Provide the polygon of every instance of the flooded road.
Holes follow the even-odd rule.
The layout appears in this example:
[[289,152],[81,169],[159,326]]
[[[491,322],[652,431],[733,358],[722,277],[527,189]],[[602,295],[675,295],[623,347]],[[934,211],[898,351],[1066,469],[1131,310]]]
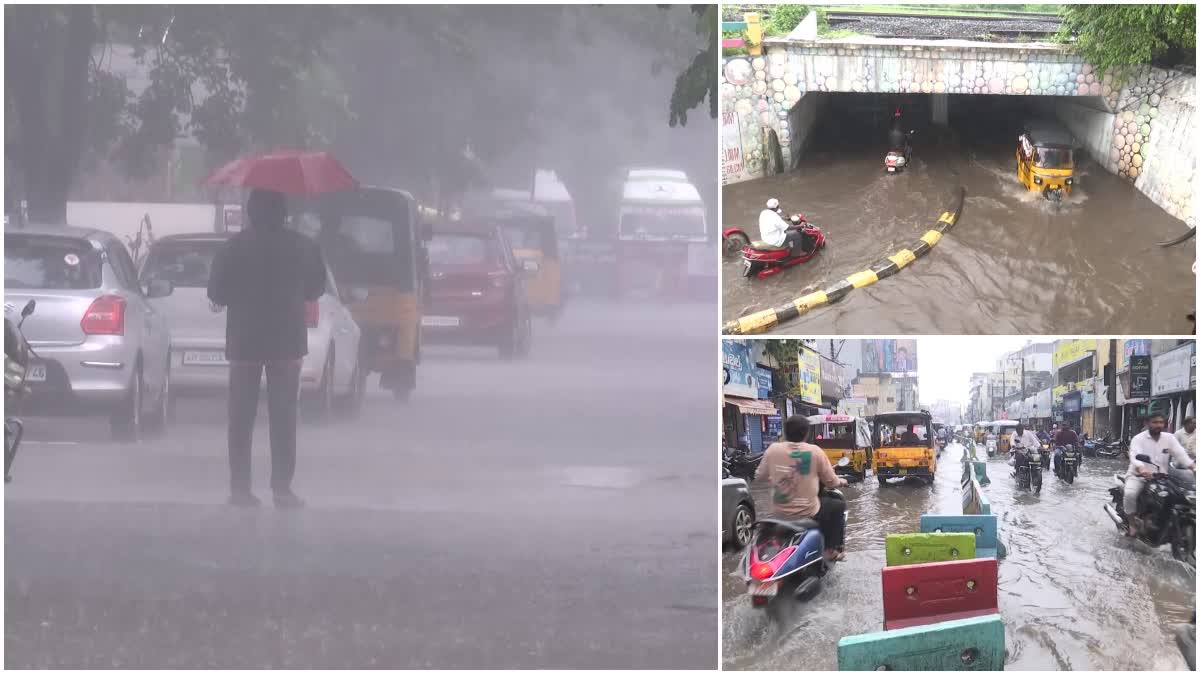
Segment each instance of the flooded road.
[[[1153,550],[1120,537],[1104,510],[1113,473],[1124,469],[1125,461],[1086,459],[1075,485],[1067,486],[1047,471],[1041,495],[1015,494],[1006,461],[994,459],[987,463],[991,484],[984,489],[999,520],[999,534],[1009,553],[999,566],[999,604],[1005,627],[1008,670],[1181,670],[1187,668],[1174,642],[1173,627],[1190,619],[1194,609],[1194,571],[1171,559],[1168,548]],[[836,642],[844,636],[882,630],[880,571],[884,564],[884,535],[917,530],[921,513],[960,513],[961,445],[954,444],[941,456],[934,486],[894,483],[881,489],[873,479],[844,489],[848,501],[847,560],[837,565],[814,600],[801,607],[784,627],[770,623],[764,612],[753,610],[744,594],[744,583],[731,576],[741,555],[727,547],[723,555],[723,651],[726,670],[837,670]],[[761,510],[770,505],[762,483],[751,488]]]
[[723,321],[782,304],[813,290],[823,288],[911,244],[935,224],[940,214],[954,206],[959,185],[968,189],[964,212],[954,230],[929,254],[897,276],[852,292],[845,299],[775,328],[774,333],[889,334],[1190,333],[1195,293],[1195,247],[1191,242],[1164,249],[1156,245],[1187,232],[1185,223],[1172,217],[1129,184],[1084,157],[1077,170],[1078,186],[1059,208],[1017,183],[1013,153],[1018,132],[991,132],[989,138],[972,138],[964,129],[939,134],[935,129],[918,127],[911,168],[898,175],[887,175],[883,168],[885,136],[863,124],[834,117],[815,134],[822,141],[808,152],[795,172],[723,187],[723,227],[744,227],[757,238],[757,216],[768,198],[778,197],[789,212],[800,211],[827,233],[828,246],[812,261],[765,280],[743,278],[740,256],[726,256],[723,265]]

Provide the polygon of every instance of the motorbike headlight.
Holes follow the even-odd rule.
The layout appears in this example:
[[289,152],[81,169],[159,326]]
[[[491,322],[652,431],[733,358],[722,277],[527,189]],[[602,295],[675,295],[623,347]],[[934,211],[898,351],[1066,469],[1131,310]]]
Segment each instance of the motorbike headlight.
[[1040,185],[1042,182],[1042,178],[1039,176],[1035,176],[1034,179],[1034,183]]
[[1165,490],[1160,490],[1156,493],[1159,498],[1164,498],[1168,496],[1168,492]]
[[1069,177],[1067,178],[1064,181],[1067,186],[1073,185],[1073,178]]

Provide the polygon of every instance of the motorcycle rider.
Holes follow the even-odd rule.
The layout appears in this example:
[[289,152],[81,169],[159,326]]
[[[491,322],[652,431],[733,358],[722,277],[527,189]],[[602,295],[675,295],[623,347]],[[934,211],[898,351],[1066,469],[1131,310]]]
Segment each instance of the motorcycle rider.
[[1146,423],[1146,429],[1132,438],[1129,445],[1129,454],[1130,462],[1124,483],[1124,497],[1123,506],[1129,528],[1127,535],[1134,538],[1141,526],[1140,519],[1137,515],[1137,500],[1145,484],[1145,480],[1153,476],[1156,468],[1136,459],[1139,454],[1147,455],[1160,472],[1166,472],[1168,468],[1168,461],[1173,460],[1177,466],[1195,471],[1195,463],[1173,434],[1164,431],[1166,424],[1165,414],[1155,412],[1150,415]]
[[1058,473],[1061,459],[1065,448],[1079,445],[1079,437],[1069,424],[1064,424],[1054,439],[1055,447],[1053,457],[1053,466],[1056,476]]
[[777,198],[769,198],[766,204],[766,208],[760,213],[759,219],[760,237],[763,242],[775,247],[785,247],[795,251],[798,246],[802,248],[804,238],[802,232],[797,229],[792,229],[788,222],[782,215],[783,211]]
[[1010,435],[1010,451],[1014,456],[1014,468],[1019,476],[1019,469],[1023,466],[1027,466],[1029,461],[1029,453],[1041,448],[1041,443],[1034,431],[1025,429],[1023,423],[1018,423],[1015,429]]
[[821,483],[830,489],[849,485],[846,480],[837,476],[832,464],[822,449],[815,445],[806,442],[810,433],[810,423],[806,416],[794,415],[784,421],[784,440],[771,444],[765,452],[754,478],[767,481],[771,487],[775,516],[783,520],[814,519],[819,523],[825,544],[825,557],[830,560],[843,560],[845,501],[833,496],[819,497]]

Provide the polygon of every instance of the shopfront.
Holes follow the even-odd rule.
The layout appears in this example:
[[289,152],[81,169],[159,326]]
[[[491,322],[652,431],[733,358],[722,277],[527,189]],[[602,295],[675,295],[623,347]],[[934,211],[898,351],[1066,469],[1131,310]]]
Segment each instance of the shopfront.
[[1195,342],[1189,342],[1171,350],[1152,357],[1149,412],[1161,413],[1167,416],[1168,430],[1172,431],[1180,427],[1184,417],[1194,415],[1196,398],[1195,389]]

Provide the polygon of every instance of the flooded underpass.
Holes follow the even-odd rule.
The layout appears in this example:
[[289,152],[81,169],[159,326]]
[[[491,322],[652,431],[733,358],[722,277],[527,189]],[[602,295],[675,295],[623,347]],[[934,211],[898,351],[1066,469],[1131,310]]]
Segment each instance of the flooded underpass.
[[[1008,552],[999,567],[999,606],[1005,629],[1008,670],[1184,670],[1185,664],[1174,641],[1173,626],[1189,621],[1195,609],[1194,571],[1171,558],[1167,547],[1156,551],[1122,538],[1103,510],[1114,473],[1125,470],[1124,460],[1085,459],[1075,484],[1067,485],[1046,472],[1042,494],[1015,493],[1007,462],[998,458],[988,461],[989,486],[984,489],[999,520],[999,535]],[[953,443],[940,458],[935,484],[878,484],[872,479],[843,489],[848,501],[847,560],[836,565],[818,594],[779,625],[769,621],[765,612],[751,608],[743,582],[732,576],[741,554],[727,547],[723,556],[723,657],[726,670],[837,670],[836,642],[844,636],[883,630],[880,571],[884,565],[884,534],[917,531],[921,513],[960,513],[961,446]],[[765,516],[770,503],[761,480],[751,487],[756,503]]]
[[778,197],[789,212],[802,212],[825,231],[828,246],[814,259],[765,280],[743,278],[740,256],[726,256],[723,265],[723,321],[786,303],[810,291],[823,288],[911,245],[956,203],[958,186],[967,187],[966,205],[957,225],[930,254],[895,277],[850,293],[845,299],[775,328],[779,333],[885,334],[1191,333],[1195,290],[1195,250],[1191,242],[1164,249],[1157,244],[1187,233],[1186,225],[1163,210],[1125,180],[1111,174],[1080,151],[1074,191],[1059,207],[1017,183],[1014,152],[1022,120],[1038,114],[1028,103],[1012,102],[1015,97],[951,96],[949,129],[934,127],[918,96],[902,102],[903,113],[916,132],[911,167],[893,176],[884,171],[887,121],[897,102],[885,96],[838,95],[813,130],[814,141],[791,173],[723,187],[723,227],[743,227],[757,239],[757,217],[769,197]]

